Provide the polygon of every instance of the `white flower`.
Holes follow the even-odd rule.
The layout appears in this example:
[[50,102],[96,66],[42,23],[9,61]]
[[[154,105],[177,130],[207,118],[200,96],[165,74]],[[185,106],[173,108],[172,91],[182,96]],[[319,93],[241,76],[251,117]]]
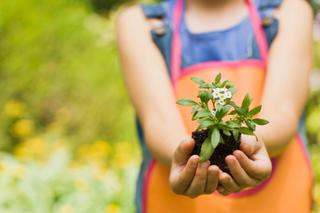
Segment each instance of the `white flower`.
[[[213,90],[212,94],[214,99],[218,99],[219,97],[219,91],[217,89],[213,89]],[[219,89],[219,88],[218,87],[218,89]]]
[[219,99],[224,101],[226,98],[225,94],[219,94]]
[[231,98],[232,97],[232,93],[229,91],[228,90],[225,94],[226,99],[227,98]]
[[216,116],[216,110],[211,110],[211,114],[214,116]]
[[226,93],[228,90],[225,88],[220,88],[220,93]]
[[219,99],[218,102],[218,104],[223,105],[225,104],[224,100]]
[[212,94],[213,98],[217,101],[217,103],[221,105],[225,105],[225,100],[230,98],[232,97],[232,93],[227,89],[225,88],[215,88],[214,90],[213,88]]

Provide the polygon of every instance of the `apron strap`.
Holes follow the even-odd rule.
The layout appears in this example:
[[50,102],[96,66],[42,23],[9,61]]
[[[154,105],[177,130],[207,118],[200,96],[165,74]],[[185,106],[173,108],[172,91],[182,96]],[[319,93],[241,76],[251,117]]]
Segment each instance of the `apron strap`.
[[268,58],[268,45],[267,41],[263,28],[262,22],[258,13],[257,9],[256,9],[252,0],[246,0],[246,4],[248,8],[251,21],[255,35],[259,49],[261,58],[265,67],[266,67],[267,62]]
[[172,77],[173,87],[175,87],[175,84],[178,78],[181,66],[181,48],[182,50],[179,28],[181,21],[182,13],[184,5],[184,0],[175,0],[175,2],[173,14],[173,34],[172,41],[171,60],[171,73]]
[[[184,7],[184,0],[175,0],[173,15],[173,31],[171,57],[171,73],[174,87],[176,82],[179,75],[180,70],[181,66],[181,51],[182,47],[179,28],[180,26],[182,14]],[[256,9],[252,1],[253,0],[245,0],[248,10],[252,25],[254,33],[256,38],[260,53],[261,60],[262,60],[265,67],[266,67],[268,52],[268,47],[267,40],[264,33],[260,18]]]

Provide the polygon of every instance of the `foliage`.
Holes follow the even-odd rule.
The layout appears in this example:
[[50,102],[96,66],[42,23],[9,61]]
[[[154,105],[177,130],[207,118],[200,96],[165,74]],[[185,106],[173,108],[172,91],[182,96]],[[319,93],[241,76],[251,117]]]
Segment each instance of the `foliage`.
[[251,109],[249,108],[252,100],[247,94],[242,101],[241,107],[231,100],[233,96],[236,92],[236,89],[230,80],[226,80],[222,82],[220,72],[215,78],[213,82],[208,83],[201,79],[196,77],[190,79],[199,85],[198,97],[201,101],[197,102],[189,99],[181,99],[177,101],[177,104],[188,106],[193,106],[192,111],[193,115],[191,120],[197,120],[199,123],[197,130],[204,129],[209,129],[208,136],[201,147],[200,157],[200,161],[205,161],[209,159],[219,143],[224,143],[223,137],[220,135],[222,134],[233,137],[236,141],[239,139],[240,134],[255,135],[254,132],[256,128],[256,125],[264,125],[268,124],[268,121],[255,117],[261,110],[261,105]]
[[[72,144],[86,143],[100,138],[112,141],[119,141],[134,137],[134,132],[132,128],[119,134],[120,129],[125,129],[127,125],[133,125],[133,113],[126,95],[120,75],[113,34],[113,22],[107,20],[92,13],[87,5],[70,0],[49,0],[43,1],[31,0],[27,1],[18,0],[14,1],[0,1],[1,14],[0,23],[0,71],[1,79],[0,88],[1,92],[0,105],[4,106],[15,101],[21,102],[25,106],[18,106],[13,103],[13,108],[7,105],[8,109],[23,107],[17,115],[9,118],[4,114],[0,114],[0,129],[11,129],[19,119],[32,120],[33,132],[56,131],[65,136]],[[0,131],[0,145],[2,149],[10,149],[11,145],[19,142],[19,138],[13,136],[11,132]]]
[[88,0],[94,11],[101,14],[107,14],[119,7],[120,5],[128,3],[133,2],[133,0]]
[[314,211],[312,212],[316,213],[320,212],[320,163],[319,165],[320,159],[320,154],[319,156],[320,150],[320,146],[318,145],[319,146],[312,145],[310,148],[311,153],[313,153],[311,156],[312,163],[314,176],[314,180],[316,184],[315,183],[314,190]]
[[[35,212],[33,213],[56,212],[62,213],[69,212],[75,212],[79,213],[92,212],[133,212],[133,201],[134,180],[137,173],[137,162],[133,162],[132,159],[121,165],[118,164],[108,165],[101,158],[111,154],[104,149],[97,149],[101,144],[94,144],[89,147],[81,147],[78,149],[86,149],[87,156],[83,155],[80,157],[85,157],[90,161],[85,164],[79,159],[72,159],[73,155],[67,147],[67,146],[60,142],[50,149],[46,149],[48,142],[43,139],[36,144],[28,143],[16,149],[24,149],[30,153],[21,155],[18,151],[17,157],[0,152],[0,186],[2,190],[2,195],[0,198],[0,212]],[[31,155],[33,149],[37,155]],[[94,152],[100,152],[99,156]],[[36,148],[41,150],[34,150]]]
[[162,0],[139,0],[141,1],[135,0],[81,0],[87,2],[95,12],[101,15],[107,16],[115,10],[124,5],[127,5],[137,3],[135,4],[139,3],[158,2]]
[[0,101],[0,169],[0,182],[3,192],[0,198],[0,212],[111,212],[134,212],[133,201],[135,182],[140,156],[135,137],[134,126],[134,116],[121,80],[113,32],[113,21],[101,17],[92,12],[87,4],[81,1],[67,0],[26,1],[17,0],[15,1],[0,1],[0,74],[1,78],[0,85],[1,92]]

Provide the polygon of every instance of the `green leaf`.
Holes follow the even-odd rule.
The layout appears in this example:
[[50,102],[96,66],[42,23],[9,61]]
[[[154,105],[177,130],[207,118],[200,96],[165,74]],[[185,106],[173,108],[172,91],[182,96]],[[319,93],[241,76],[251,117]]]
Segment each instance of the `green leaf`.
[[199,110],[202,109],[199,105],[197,105],[193,107],[191,112],[193,115],[192,116],[192,120],[196,120],[195,116],[196,116]]
[[212,98],[212,94],[210,92],[206,91],[199,91],[198,96],[200,99],[202,103],[208,103],[208,101]]
[[262,106],[260,105],[256,107],[249,111],[248,116],[252,117],[253,116],[257,114],[261,111]]
[[230,131],[226,130],[223,130],[223,133],[228,136],[230,137],[231,135]]
[[218,125],[219,129],[227,131],[230,130],[229,127],[223,124],[220,124]]
[[207,117],[212,117],[213,116],[209,110],[205,109],[203,110],[198,112],[196,116],[195,115],[195,119]]
[[185,106],[191,106],[198,105],[196,102],[190,99],[181,99],[175,102],[177,103],[177,104]]
[[249,129],[251,129],[253,132],[256,128],[256,126],[253,121],[249,120],[248,120],[245,122]]
[[200,124],[198,128],[199,129],[201,129],[209,127],[214,125],[215,124],[214,121],[213,121],[210,119],[206,119],[208,118],[199,120]]
[[236,112],[240,115],[244,115],[245,113],[245,111],[234,103],[233,101],[230,101],[228,104],[233,107]]
[[233,110],[228,114],[233,115],[237,114],[237,111],[235,110]]
[[270,122],[264,119],[255,118],[257,119],[253,119],[253,122],[257,124],[258,125],[265,125],[269,123]]
[[229,128],[232,129],[236,128],[240,128],[240,124],[238,122],[234,121],[227,121],[226,123]]
[[227,89],[231,87],[235,87],[233,85],[233,82],[230,80],[225,80],[224,82],[223,80],[222,87],[226,87]]
[[221,108],[217,110],[216,114],[216,118],[219,120],[221,120],[228,112],[230,108],[230,106],[225,106],[221,107]]
[[221,73],[219,73],[215,78],[215,84],[218,84],[220,82],[221,78]]
[[196,83],[200,85],[199,86],[200,88],[204,88],[207,89],[212,88],[212,86],[204,81],[203,79],[196,77],[191,77],[191,80]]
[[220,134],[220,142],[218,143],[224,144],[225,142],[222,136]]
[[214,151],[214,149],[211,143],[211,141],[209,137],[207,137],[203,143],[201,147],[200,153],[199,156],[200,156],[199,161],[200,163],[209,160],[212,155]]
[[243,100],[241,106],[241,108],[247,112],[249,111],[249,105],[250,105],[252,100],[251,99],[249,95],[247,94]]
[[194,113],[200,110],[202,108],[198,105],[197,105],[193,107],[191,113]]
[[209,89],[213,87],[209,84],[207,83],[201,83],[200,86],[200,88]]
[[212,131],[211,136],[211,144],[214,149],[216,148],[219,143],[220,139],[220,133],[218,129],[216,128],[215,127]]
[[242,127],[239,129],[240,133],[248,135],[254,135],[253,131],[248,128],[244,127]]
[[199,84],[199,85],[207,83],[202,79],[197,77],[191,77],[191,80],[194,82]]
[[238,90],[234,87],[231,87],[227,89],[232,93],[233,96],[237,91]]
[[238,140],[239,138],[239,130],[234,129],[233,131],[232,129],[232,133],[235,140]]
[[196,116],[198,112],[199,111],[195,111],[192,116],[192,119],[193,121],[196,120]]

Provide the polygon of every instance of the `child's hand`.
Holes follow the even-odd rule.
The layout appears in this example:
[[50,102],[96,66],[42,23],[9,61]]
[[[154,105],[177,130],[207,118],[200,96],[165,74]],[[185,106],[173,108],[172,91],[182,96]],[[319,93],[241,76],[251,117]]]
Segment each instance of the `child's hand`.
[[181,143],[175,151],[172,159],[170,175],[169,179],[172,190],[177,194],[184,195],[194,198],[200,195],[213,193],[217,189],[219,175],[221,171],[218,167],[213,165],[209,166],[209,161],[202,163],[198,163],[200,157],[196,155],[190,156],[192,152],[195,142],[191,138],[183,141]]
[[236,192],[240,191],[245,188],[255,186],[265,179],[270,176],[272,168],[271,162],[270,160],[264,144],[261,140],[256,141],[256,138],[253,136],[242,135],[241,139],[240,150],[235,151],[232,155],[226,157],[226,161],[229,167],[232,177],[228,174],[223,172],[219,176],[219,185],[218,190],[221,194],[226,195]]

